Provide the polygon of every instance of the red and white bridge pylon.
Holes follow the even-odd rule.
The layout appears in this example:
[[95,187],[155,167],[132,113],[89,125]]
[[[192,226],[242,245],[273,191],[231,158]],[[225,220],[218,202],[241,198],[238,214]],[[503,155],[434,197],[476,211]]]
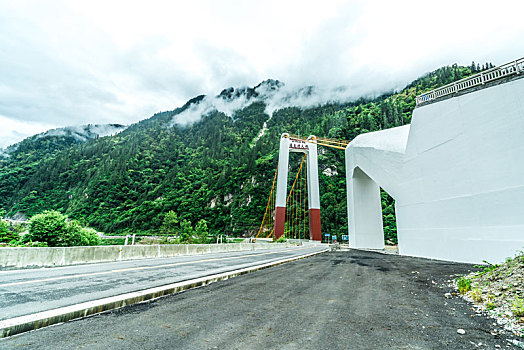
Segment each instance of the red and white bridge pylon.
[[289,152],[305,153],[307,156],[307,186],[308,198],[309,220],[309,234],[310,240],[321,241],[321,227],[320,204],[318,172],[317,141],[316,137],[312,135],[308,137],[306,141],[292,138],[288,133],[283,133],[280,140],[279,158],[277,178],[274,232],[276,240],[285,233],[285,222],[288,178],[289,162]]

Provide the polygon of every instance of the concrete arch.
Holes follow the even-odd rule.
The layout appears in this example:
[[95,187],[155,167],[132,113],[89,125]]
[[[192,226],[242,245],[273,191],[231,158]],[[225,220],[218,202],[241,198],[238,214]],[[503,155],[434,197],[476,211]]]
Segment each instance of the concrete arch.
[[347,190],[347,197],[349,241],[350,247],[359,248],[384,249],[384,238],[380,191],[381,187],[396,200],[402,180],[402,168],[410,127],[410,125],[360,135],[348,145],[345,152],[347,177],[346,176]]
[[379,185],[363,171],[358,167],[353,169],[352,175],[348,182],[348,216],[352,218],[349,223],[349,231],[353,233],[349,237],[349,243],[351,247],[358,248],[363,248],[384,249],[384,238],[382,216],[382,211]]

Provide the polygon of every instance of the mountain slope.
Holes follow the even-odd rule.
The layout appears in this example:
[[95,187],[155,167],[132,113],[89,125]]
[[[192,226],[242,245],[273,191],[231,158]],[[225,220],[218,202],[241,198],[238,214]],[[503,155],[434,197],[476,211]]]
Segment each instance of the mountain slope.
[[9,146],[4,150],[0,150],[0,208],[8,208],[11,200],[15,197],[24,185],[38,170],[42,163],[61,155],[60,152],[84,142],[106,136],[115,134],[123,130],[127,127],[119,124],[90,124],[81,126],[69,127],[55,129],[29,137],[16,144]]
[[[175,110],[156,114],[113,136],[97,138],[81,143],[72,143],[60,150],[47,146],[53,156],[34,157],[35,149],[20,149],[6,161],[0,161],[0,206],[8,210],[10,214],[21,213],[29,216],[47,209],[57,209],[98,229],[108,232],[142,231],[155,232],[160,227],[165,213],[173,209],[181,219],[196,221],[205,218],[212,233],[253,234],[261,221],[277,163],[279,138],[282,132],[352,140],[357,134],[409,123],[417,94],[471,74],[470,68],[455,66],[442,68],[415,81],[398,93],[391,93],[375,98],[343,103],[334,102],[321,104],[315,102],[315,88],[305,88],[293,94],[282,95],[282,83],[271,79],[253,88],[225,89],[216,97],[198,96]],[[336,234],[347,232],[344,157],[343,150],[322,149],[319,157],[323,231]],[[395,240],[394,213],[391,199],[384,193],[386,229],[391,239]],[[291,175],[300,161],[298,156],[291,158]]]

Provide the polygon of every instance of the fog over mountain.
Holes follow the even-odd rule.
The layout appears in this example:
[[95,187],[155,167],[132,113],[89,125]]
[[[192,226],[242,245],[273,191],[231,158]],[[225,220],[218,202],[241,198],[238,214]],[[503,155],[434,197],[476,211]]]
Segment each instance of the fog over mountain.
[[19,143],[9,145],[4,149],[0,148],[0,157],[9,157],[9,154],[17,150],[21,143],[25,141],[36,140],[46,138],[70,138],[77,142],[85,142],[91,139],[95,139],[95,138],[114,135],[126,129],[127,125],[113,124],[87,124],[89,125],[71,126],[60,128],[52,129],[42,133],[37,134],[25,139]]
[[113,135],[126,129],[128,126],[117,124],[106,124],[102,125],[96,124],[89,124],[87,125],[76,126],[72,126],[61,128],[53,129],[37,135],[36,134],[37,138],[56,136],[67,136],[72,137],[79,142],[84,142],[90,139],[107,136]]
[[266,106],[264,112],[271,118],[275,111],[287,107],[309,108],[322,105],[329,103],[343,103],[351,101],[363,96],[359,92],[345,86],[330,88],[323,88],[312,86],[308,86],[300,88],[293,88],[278,80],[269,79],[262,82],[253,88],[247,87],[235,88],[231,87],[222,91],[219,95],[213,96],[204,96],[193,103],[185,110],[181,113],[175,115],[170,125],[187,125],[198,121],[204,116],[212,112],[218,111],[232,117],[235,112],[244,108],[255,102],[263,102]]

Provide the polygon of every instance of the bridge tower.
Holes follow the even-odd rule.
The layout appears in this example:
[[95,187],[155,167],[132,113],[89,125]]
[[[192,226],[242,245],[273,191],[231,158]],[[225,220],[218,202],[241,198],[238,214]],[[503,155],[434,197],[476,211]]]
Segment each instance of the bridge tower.
[[307,183],[309,218],[309,236],[311,240],[321,241],[321,227],[320,204],[318,172],[317,147],[317,137],[310,135],[306,141],[293,138],[289,134],[285,133],[281,135],[280,144],[276,194],[274,231],[276,240],[285,233],[285,223],[288,175],[289,163],[289,153],[294,152],[305,153],[307,156]]

